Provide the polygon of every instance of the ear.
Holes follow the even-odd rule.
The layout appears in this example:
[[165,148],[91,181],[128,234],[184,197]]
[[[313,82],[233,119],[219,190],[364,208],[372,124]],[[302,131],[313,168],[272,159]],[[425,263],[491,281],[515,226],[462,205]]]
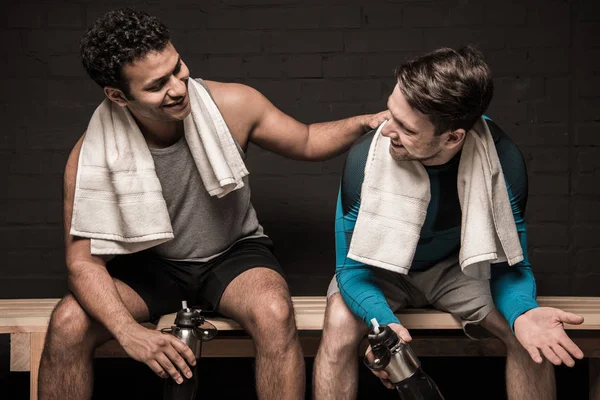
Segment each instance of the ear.
[[104,87],[104,92],[107,98],[110,100],[123,107],[127,105],[129,101],[128,100],[124,93],[119,89],[106,86],[108,87]]
[[448,135],[444,144],[448,149],[455,149],[461,146],[462,146],[463,143],[466,136],[466,132],[463,128],[448,132]]

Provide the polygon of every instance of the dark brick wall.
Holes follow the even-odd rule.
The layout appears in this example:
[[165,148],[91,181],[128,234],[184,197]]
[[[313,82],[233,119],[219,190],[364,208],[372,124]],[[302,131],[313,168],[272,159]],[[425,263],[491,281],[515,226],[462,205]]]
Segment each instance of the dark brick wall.
[[[70,148],[85,129],[91,113],[104,95],[86,76],[79,62],[78,43],[87,26],[108,9],[129,4],[160,16],[173,32],[173,41],[196,77],[245,83],[259,89],[281,109],[304,122],[324,121],[382,109],[394,83],[391,70],[408,57],[442,46],[458,46],[470,42],[478,44],[488,58],[495,76],[497,91],[489,112],[521,147],[529,166],[530,196],[528,215],[530,230],[530,252],[540,294],[600,295],[600,210],[600,3],[596,0],[529,0],[523,1],[429,0],[202,0],[141,1],[37,0],[14,0],[1,5],[0,22],[2,95],[0,99],[0,188],[0,297],[59,297],[66,289],[62,244],[61,199],[62,173]],[[289,276],[294,294],[323,294],[334,269],[333,236],[334,204],[343,157],[322,163],[293,162],[252,147],[248,157],[255,206],[264,225],[277,244],[277,252]]]
[[[260,90],[281,109],[304,122],[329,120],[382,109],[394,83],[392,70],[406,58],[442,46],[458,46],[472,41],[480,46],[493,68],[497,90],[489,112],[520,146],[528,162],[530,178],[529,226],[531,256],[541,294],[593,295],[600,293],[600,271],[595,266],[600,254],[600,161],[600,95],[600,8],[596,1],[532,0],[521,2],[451,0],[438,2],[420,0],[392,1],[308,1],[290,0],[134,1],[110,2],[29,0],[5,4],[0,29],[4,53],[0,68],[3,83],[0,110],[3,126],[0,136],[0,178],[4,189],[0,195],[0,250],[3,256],[0,271],[0,297],[60,296],[65,291],[61,219],[61,176],[69,150],[85,128],[92,112],[104,95],[86,76],[79,62],[78,42],[86,27],[105,11],[116,6],[131,5],[159,15],[173,30],[173,41],[196,77],[246,83]],[[321,163],[296,163],[251,147],[248,160],[256,207],[262,222],[277,244],[278,254],[289,275],[294,293],[322,294],[333,271],[333,217],[338,178],[344,157]]]

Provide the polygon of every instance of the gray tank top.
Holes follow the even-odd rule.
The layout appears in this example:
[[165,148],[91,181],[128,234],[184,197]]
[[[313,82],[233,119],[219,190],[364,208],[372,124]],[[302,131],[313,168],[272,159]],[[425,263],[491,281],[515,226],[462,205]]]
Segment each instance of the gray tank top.
[[[176,260],[207,261],[221,254],[238,241],[250,238],[265,237],[262,226],[259,224],[255,210],[250,201],[250,190],[248,176],[243,178],[244,188],[233,191],[221,198],[209,195],[205,188],[186,141],[183,137],[175,144],[166,148],[150,148],[158,178],[161,184],[163,196],[166,202],[174,233],[174,239],[154,247],[150,250],[162,257]],[[238,147],[244,159],[244,152]]]

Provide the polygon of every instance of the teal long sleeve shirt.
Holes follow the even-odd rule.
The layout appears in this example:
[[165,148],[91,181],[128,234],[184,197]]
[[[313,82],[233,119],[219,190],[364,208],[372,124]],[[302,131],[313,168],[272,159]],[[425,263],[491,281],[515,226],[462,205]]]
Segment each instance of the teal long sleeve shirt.
[[[375,132],[371,132],[364,137],[352,148],[346,161],[337,203],[335,227],[336,257],[336,278],[342,297],[353,313],[369,325],[373,317],[381,324],[400,323],[390,308],[370,266],[349,259],[347,255],[360,205],[360,194],[367,154]],[[511,267],[506,263],[493,264],[490,284],[495,306],[513,328],[516,317],[537,306],[535,282],[527,254],[527,234],[524,214],[527,198],[527,174],[523,158],[518,148],[500,129],[494,122],[488,120],[505,178],[513,213],[525,260]],[[426,167],[431,184],[431,199],[411,269],[417,271],[430,268],[442,260],[458,252],[460,247],[460,228],[461,214],[456,186],[459,154],[443,166]]]

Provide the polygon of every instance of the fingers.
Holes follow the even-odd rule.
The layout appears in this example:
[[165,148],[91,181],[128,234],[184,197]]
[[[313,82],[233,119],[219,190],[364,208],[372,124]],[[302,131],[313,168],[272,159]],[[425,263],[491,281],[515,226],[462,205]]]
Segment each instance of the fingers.
[[179,384],[183,383],[183,378],[179,372],[173,364],[165,354],[160,354],[156,356],[156,360],[160,365],[165,372],[169,375]]
[[192,350],[182,341],[176,338],[172,338],[174,339],[170,342],[180,355],[184,357],[188,364],[194,366],[196,363],[196,358]]
[[562,311],[564,310],[559,310],[558,316],[561,321],[562,322],[567,323],[573,325],[579,325],[583,323],[585,319],[581,316],[573,313]]
[[546,359],[556,366],[558,366],[561,364],[561,360],[554,352],[549,346],[543,346],[542,348],[541,346],[541,351]]
[[192,372],[186,362],[180,355],[174,347],[168,347],[165,351],[165,353],[169,359],[185,377],[190,378],[192,377]]
[[574,360],[571,357],[563,347],[558,344],[554,344],[556,345],[551,346],[551,348],[555,354],[559,357],[562,362],[569,367],[573,367],[575,364]]
[[538,349],[534,346],[530,346],[526,348],[526,350],[529,354],[534,362],[541,364],[543,360],[543,359],[540,354]]
[[389,380],[385,379],[381,379],[381,382],[389,389],[393,389],[394,387],[393,385]]
[[154,360],[151,361],[147,363],[147,364],[154,373],[160,377],[164,379],[168,377],[168,375],[159,364],[159,363]]
[[407,343],[411,341],[413,339],[412,338],[408,330],[403,326],[399,324],[395,323],[390,323],[389,325],[392,330],[405,342]]
[[565,333],[558,341],[561,346],[566,350],[574,357],[578,359],[583,359],[584,355],[582,351]]

